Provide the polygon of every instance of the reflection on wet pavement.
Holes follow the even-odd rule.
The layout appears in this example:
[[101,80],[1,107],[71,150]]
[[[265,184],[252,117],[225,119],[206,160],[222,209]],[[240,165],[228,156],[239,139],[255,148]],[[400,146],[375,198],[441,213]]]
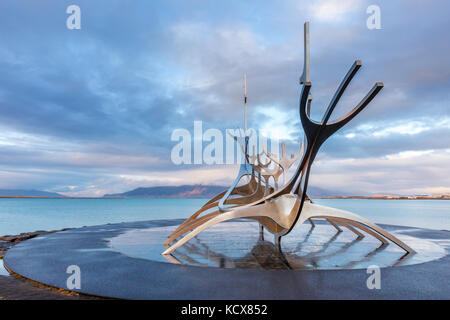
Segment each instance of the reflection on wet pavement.
[[416,264],[438,259],[446,255],[445,249],[431,241],[417,238],[409,235],[403,229],[389,230],[418,252],[410,256],[395,245],[383,245],[377,240],[369,235],[363,238],[359,238],[353,233],[347,230],[339,232],[332,226],[327,224],[317,224],[313,229],[309,224],[304,224],[294,230],[282,240],[282,252],[272,243],[273,236],[265,230],[264,237],[260,237],[258,224],[254,222],[239,222],[220,223],[204,231],[180,248],[172,256],[161,256],[164,249],[162,243],[177,226],[130,230],[110,240],[110,244],[112,248],[128,256],[158,261],[196,266],[205,266],[225,268],[264,269],[351,269],[366,268],[372,264],[381,267]]
[[11,275],[9,273],[4,266],[3,259],[0,259],[0,276],[7,276]]

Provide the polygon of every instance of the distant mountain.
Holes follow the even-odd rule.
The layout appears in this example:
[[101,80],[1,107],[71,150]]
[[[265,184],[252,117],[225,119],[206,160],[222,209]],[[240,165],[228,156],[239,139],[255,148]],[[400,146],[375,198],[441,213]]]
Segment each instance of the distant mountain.
[[63,195],[56,193],[37,190],[31,190],[11,189],[0,189],[0,197],[59,197],[64,197]]
[[[127,192],[115,194],[105,194],[104,197],[113,198],[210,198],[226,190],[228,187],[224,186],[206,185],[184,185],[180,186],[167,186],[145,187],[138,188]],[[312,186],[308,188],[308,194],[312,197],[346,196],[344,193],[332,192]]]
[[223,186],[205,185],[184,185],[180,186],[167,186],[145,187],[138,188],[127,192],[115,194],[105,194],[104,197],[123,198],[210,198],[227,189],[228,188]]

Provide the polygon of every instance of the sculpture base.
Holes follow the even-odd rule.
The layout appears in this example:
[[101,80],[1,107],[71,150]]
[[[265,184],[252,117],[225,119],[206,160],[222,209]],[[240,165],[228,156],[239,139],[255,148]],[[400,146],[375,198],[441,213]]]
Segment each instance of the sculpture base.
[[[167,236],[182,220],[157,220],[153,221],[104,225],[70,230],[32,239],[19,244],[5,254],[4,262],[9,269],[27,278],[55,287],[67,289],[67,281],[71,274],[65,272],[70,265],[79,265],[81,272],[81,288],[71,290],[99,296],[130,299],[332,299],[412,299],[417,298],[450,299],[450,286],[446,280],[450,275],[450,259],[448,255],[450,232],[403,227],[381,226],[412,246],[418,253],[411,256],[404,256],[404,252],[395,245],[381,246],[378,241],[370,237],[359,239],[350,231],[336,232],[333,226],[317,221],[315,229],[306,223],[283,239],[282,254],[273,246],[273,237],[266,232],[263,240],[259,238],[258,223],[247,221],[236,221],[219,224],[204,232],[167,258],[160,254],[164,248],[161,244]],[[381,266],[381,290],[369,290],[366,285],[367,276],[366,269],[370,265]]]

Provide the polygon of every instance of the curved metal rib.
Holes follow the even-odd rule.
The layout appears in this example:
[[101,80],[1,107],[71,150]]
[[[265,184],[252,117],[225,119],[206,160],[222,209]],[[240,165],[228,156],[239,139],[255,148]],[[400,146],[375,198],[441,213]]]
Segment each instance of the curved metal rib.
[[[372,89],[354,109],[348,114],[337,121],[327,124],[336,106],[345,90],[348,86],[352,79],[360,68],[362,64],[360,60],[356,60],[348,71],[335,93],[320,123],[315,122],[311,120],[308,114],[307,105],[304,100],[301,100],[300,107],[300,116],[303,127],[305,131],[306,141],[306,152],[300,168],[301,172],[299,174],[292,190],[292,194],[298,194],[301,198],[301,202],[300,209],[295,220],[297,221],[302,210],[306,195],[310,171],[311,166],[322,144],[333,134],[358,114],[378,93],[382,87],[382,83],[377,83]],[[289,233],[295,224],[284,234]],[[311,84],[306,83],[305,86],[311,87]]]

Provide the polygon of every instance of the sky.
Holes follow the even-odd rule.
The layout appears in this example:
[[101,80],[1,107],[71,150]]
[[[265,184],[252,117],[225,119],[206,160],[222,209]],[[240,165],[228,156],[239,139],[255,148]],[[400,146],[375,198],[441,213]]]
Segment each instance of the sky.
[[[395,1],[356,0],[278,1],[96,0],[2,0],[0,4],[0,189],[38,189],[74,196],[100,196],[148,186],[194,184],[226,185],[234,181],[238,165],[176,164],[171,160],[171,151],[178,142],[170,140],[174,130],[181,128],[193,133],[194,121],[202,121],[204,130],[243,127],[243,73],[247,74],[248,104],[248,125],[263,134],[286,142],[290,153],[298,152],[303,133],[298,114],[298,101],[301,88],[298,81],[303,68],[303,23],[310,20],[312,118],[319,120],[344,75],[357,58],[363,65],[342,98],[332,118],[337,118],[351,110],[378,80],[384,83],[384,88],[367,108],[323,145],[311,171],[310,185],[347,194],[425,194],[450,192],[450,43],[448,39],[450,2],[446,1],[399,0]],[[81,8],[81,29],[68,29],[66,8],[73,3]],[[381,29],[368,30],[366,8],[374,3],[380,7]]]

